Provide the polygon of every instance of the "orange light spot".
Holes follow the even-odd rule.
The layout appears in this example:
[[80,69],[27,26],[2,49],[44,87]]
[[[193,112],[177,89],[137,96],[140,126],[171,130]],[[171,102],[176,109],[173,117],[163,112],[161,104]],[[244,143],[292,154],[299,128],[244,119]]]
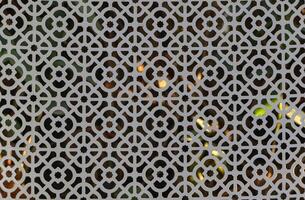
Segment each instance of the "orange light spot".
[[141,73],[142,72],[144,71],[144,65],[142,64],[137,67],[137,71]]
[[161,88],[165,88],[167,86],[167,82],[164,80],[159,80],[158,83],[158,87]]

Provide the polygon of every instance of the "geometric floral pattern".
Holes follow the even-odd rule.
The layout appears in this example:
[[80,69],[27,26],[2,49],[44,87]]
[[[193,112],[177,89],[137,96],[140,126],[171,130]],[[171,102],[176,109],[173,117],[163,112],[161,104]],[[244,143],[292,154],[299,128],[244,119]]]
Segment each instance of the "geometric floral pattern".
[[55,199],[180,199],[254,200],[303,199],[305,191],[305,45],[305,0],[170,0],[1,0],[0,6],[0,199],[25,199],[32,200]]

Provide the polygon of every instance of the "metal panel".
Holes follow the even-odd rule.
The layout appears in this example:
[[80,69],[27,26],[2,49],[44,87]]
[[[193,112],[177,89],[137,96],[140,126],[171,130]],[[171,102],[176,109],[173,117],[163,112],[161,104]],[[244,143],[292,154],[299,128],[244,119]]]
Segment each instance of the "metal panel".
[[254,200],[305,199],[305,148],[304,115],[305,59],[304,55],[305,11],[305,0],[80,0],[0,0],[0,199],[27,199],[31,200],[54,199],[162,199]]

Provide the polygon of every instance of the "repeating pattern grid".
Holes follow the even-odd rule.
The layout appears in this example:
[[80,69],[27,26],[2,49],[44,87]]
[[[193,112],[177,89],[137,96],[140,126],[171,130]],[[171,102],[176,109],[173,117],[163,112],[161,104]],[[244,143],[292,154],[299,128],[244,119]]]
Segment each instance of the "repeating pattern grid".
[[305,133],[304,129],[305,65],[305,4],[304,0],[85,0],[0,0],[0,199],[28,199],[32,200],[53,199],[207,199],[211,200],[254,199],[305,199]]

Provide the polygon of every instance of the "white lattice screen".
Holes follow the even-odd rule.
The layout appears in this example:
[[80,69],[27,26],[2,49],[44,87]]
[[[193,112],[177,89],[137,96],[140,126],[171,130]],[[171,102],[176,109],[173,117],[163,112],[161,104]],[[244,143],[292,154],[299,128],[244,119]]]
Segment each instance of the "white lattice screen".
[[0,0],[0,199],[58,200],[69,199],[91,200],[96,199],[160,199],[254,200],[305,199],[305,109],[304,105],[305,89],[305,0]]

